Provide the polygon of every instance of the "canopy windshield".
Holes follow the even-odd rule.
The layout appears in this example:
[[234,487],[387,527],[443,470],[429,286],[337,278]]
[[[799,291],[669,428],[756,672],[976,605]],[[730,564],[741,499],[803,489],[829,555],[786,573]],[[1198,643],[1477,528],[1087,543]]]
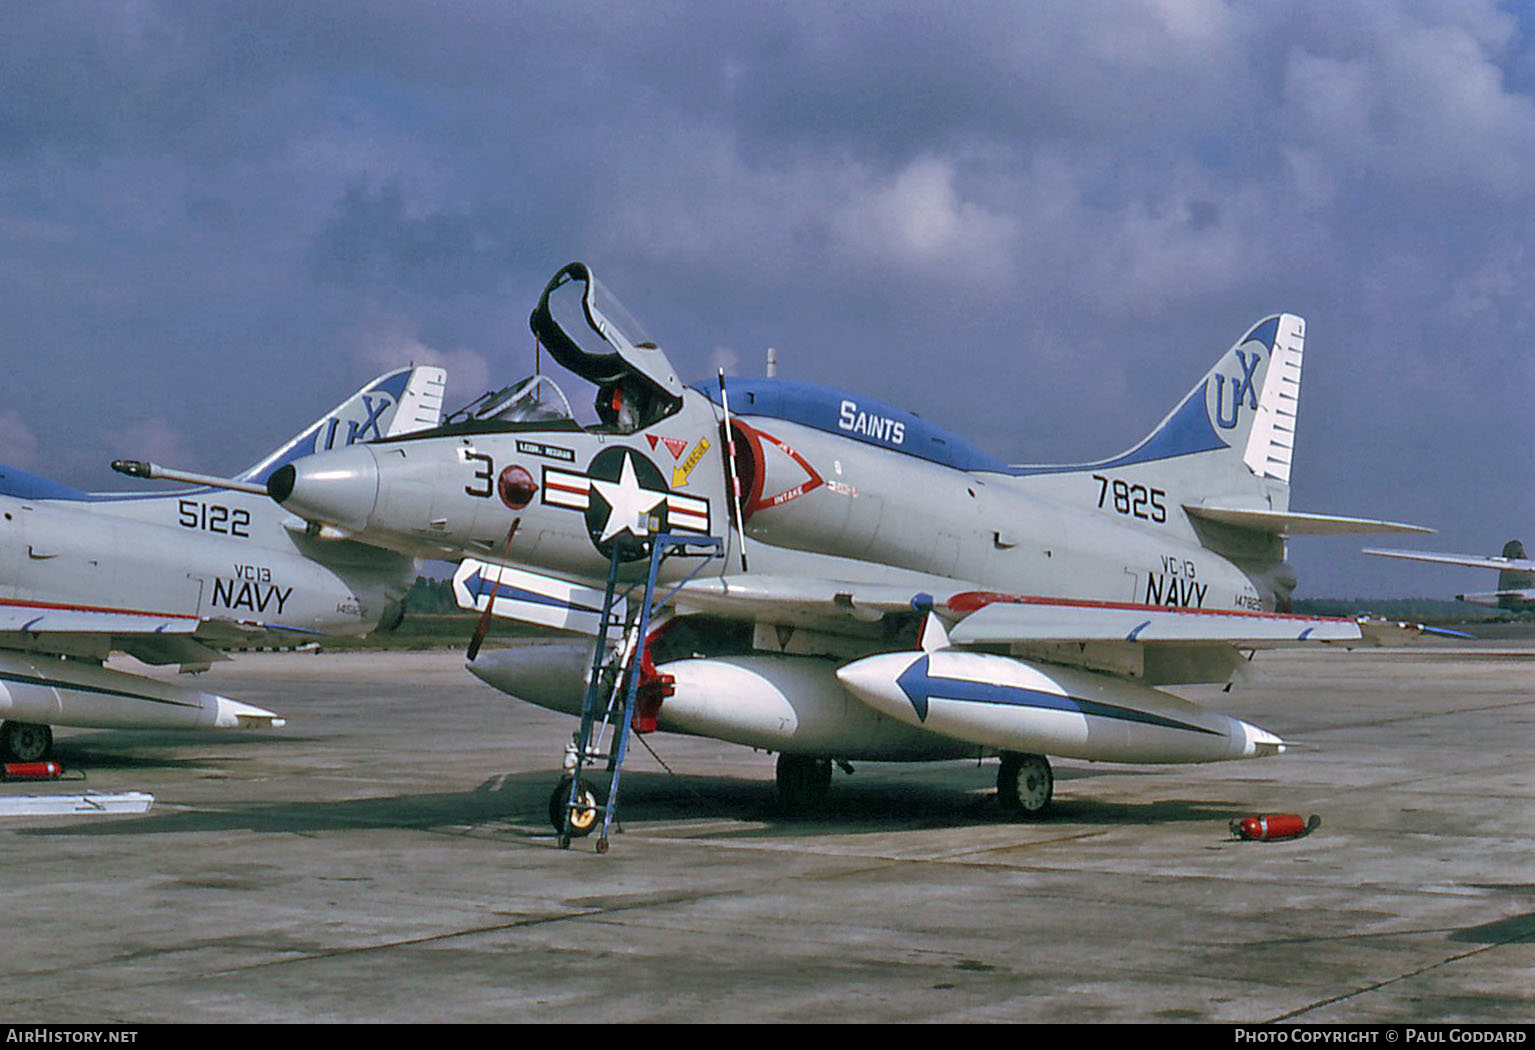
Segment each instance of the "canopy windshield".
[[612,293],[598,281],[585,264],[577,262],[563,267],[547,285],[529,321],[535,335],[560,365],[603,388],[616,386],[670,407],[682,397],[682,386],[666,357]]
[[485,393],[472,402],[447,416],[444,425],[466,423],[540,423],[570,421],[574,418],[569,401],[557,383],[549,376],[532,375],[502,389]]

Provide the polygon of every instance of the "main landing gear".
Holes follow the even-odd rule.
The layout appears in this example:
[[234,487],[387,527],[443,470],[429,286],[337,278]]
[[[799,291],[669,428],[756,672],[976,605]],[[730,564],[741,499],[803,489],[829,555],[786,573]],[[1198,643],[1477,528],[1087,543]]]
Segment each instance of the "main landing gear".
[[0,724],[0,760],[20,763],[42,761],[52,757],[53,735],[49,725],[8,721]]
[[[1053,772],[1048,759],[1044,755],[1003,752],[998,773],[997,791],[1002,813],[1014,818],[1038,819],[1047,815],[1053,799]],[[832,762],[826,759],[795,755],[779,754],[776,767],[776,783],[779,803],[784,810],[794,814],[824,806],[829,792],[832,776]]]
[[795,812],[817,808],[824,804],[829,792],[832,776],[832,764],[829,759],[782,754],[777,759],[775,777],[779,802],[786,811]]
[[1045,815],[1050,807],[1053,794],[1053,774],[1048,761],[1044,755],[1004,752],[998,774],[997,788],[999,801],[1005,814],[1026,819],[1036,819]]

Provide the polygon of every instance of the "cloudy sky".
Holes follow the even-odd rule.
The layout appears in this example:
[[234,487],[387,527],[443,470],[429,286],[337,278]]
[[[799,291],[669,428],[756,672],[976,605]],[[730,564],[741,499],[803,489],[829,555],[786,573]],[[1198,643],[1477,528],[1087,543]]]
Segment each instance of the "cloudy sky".
[[[456,402],[532,370],[527,314],[552,271],[574,258],[589,262],[662,343],[684,377],[760,372],[766,346],[778,348],[781,374],[862,392],[913,410],[1016,462],[1077,461],[1110,455],[1138,441],[1251,322],[1282,309],[1308,318],[1307,360],[1293,491],[1295,509],[1414,520],[1441,530],[1419,546],[1491,553],[1514,535],[1535,541],[1535,357],[1535,12],[1481,1],[1257,3],[1186,0],[931,3],[191,2],[8,3],[0,69],[0,459],[89,489],[124,487],[105,463],[124,455],[228,474],[244,467],[374,373],[409,360],[447,364]],[[1435,594],[1490,587],[1489,576],[1359,557],[1360,540],[1295,541],[1302,596]]]

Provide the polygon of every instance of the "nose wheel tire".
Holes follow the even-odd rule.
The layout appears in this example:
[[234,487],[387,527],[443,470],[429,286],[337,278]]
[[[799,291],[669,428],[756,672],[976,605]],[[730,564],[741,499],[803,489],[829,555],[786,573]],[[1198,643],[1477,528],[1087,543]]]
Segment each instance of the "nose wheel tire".
[[998,774],[998,799],[1005,814],[1026,819],[1036,819],[1045,815],[1049,809],[1053,795],[1053,774],[1046,756],[1031,754],[1004,753]]
[[[563,836],[567,834],[576,838],[588,836],[598,825],[601,814],[601,805],[595,790],[584,779],[580,781],[575,798],[575,809],[570,809],[572,778],[567,776],[561,780],[549,798],[549,817],[552,827]],[[569,827],[565,821],[569,809]]]
[[4,722],[0,727],[0,757],[9,762],[34,762],[46,760],[52,756],[53,740],[52,728],[47,725],[16,722]]

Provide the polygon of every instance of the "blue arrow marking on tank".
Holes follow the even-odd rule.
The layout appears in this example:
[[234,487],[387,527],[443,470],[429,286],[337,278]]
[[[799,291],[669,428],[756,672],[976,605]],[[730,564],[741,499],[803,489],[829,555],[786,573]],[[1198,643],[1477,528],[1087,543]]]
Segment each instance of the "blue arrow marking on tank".
[[930,673],[928,656],[924,655],[909,666],[896,680],[912,705],[920,721],[926,722],[930,700],[934,699],[1053,710],[1220,736],[1220,732],[1143,711],[1011,685],[980,680],[942,677]]
[[499,599],[507,599],[564,609],[573,609],[591,612],[600,612],[599,608],[561,600],[548,595],[517,587],[498,581],[492,581],[477,568],[471,575],[465,578],[464,583],[466,591],[478,598],[490,593],[494,582],[494,598]]

